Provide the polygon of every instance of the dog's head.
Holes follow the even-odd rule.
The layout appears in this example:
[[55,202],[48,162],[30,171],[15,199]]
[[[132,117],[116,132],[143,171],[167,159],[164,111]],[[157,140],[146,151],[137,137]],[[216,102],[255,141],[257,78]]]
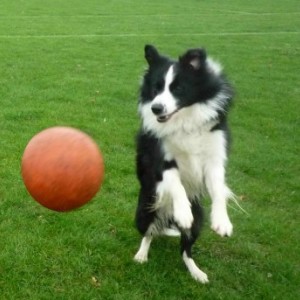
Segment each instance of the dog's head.
[[145,57],[148,63],[148,69],[145,74],[141,91],[140,105],[148,104],[151,108],[151,112],[155,117],[157,122],[164,123],[170,120],[180,111],[184,108],[189,107],[196,103],[204,103],[208,100],[214,97],[220,92],[221,86],[222,69],[219,64],[208,58],[206,52],[203,48],[191,49],[186,52],[176,61],[160,54],[154,46],[145,45]]

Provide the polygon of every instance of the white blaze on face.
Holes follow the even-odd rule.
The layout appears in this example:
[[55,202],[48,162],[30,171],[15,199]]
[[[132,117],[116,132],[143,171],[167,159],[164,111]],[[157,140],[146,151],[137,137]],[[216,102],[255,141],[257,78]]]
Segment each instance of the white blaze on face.
[[165,83],[163,91],[155,97],[151,104],[151,105],[158,104],[163,106],[164,107],[164,111],[163,113],[164,115],[168,115],[173,113],[178,109],[177,105],[176,100],[170,91],[170,86],[173,81],[175,76],[174,68],[173,64],[168,70],[165,77]]

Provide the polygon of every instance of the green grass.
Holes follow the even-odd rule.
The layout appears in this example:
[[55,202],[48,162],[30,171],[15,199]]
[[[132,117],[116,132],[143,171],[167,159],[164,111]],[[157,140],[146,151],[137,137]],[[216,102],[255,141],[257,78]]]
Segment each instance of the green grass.
[[[298,299],[300,274],[299,217],[299,130],[300,8],[299,1],[178,1],[108,1],[94,0],[78,1],[2,0],[0,4],[0,224],[0,299],[245,299]],[[221,239],[209,229],[209,199],[204,202],[207,218],[204,231],[194,248],[194,258],[211,279],[209,285],[202,285],[192,280],[179,257],[177,239],[158,239],[152,244],[149,263],[140,267],[131,260],[141,241],[133,223],[138,187],[135,175],[134,135],[139,125],[136,109],[138,84],[144,68],[143,47],[145,43],[153,43],[163,52],[177,57],[187,48],[204,45],[211,54],[222,62],[236,89],[236,99],[230,120],[233,137],[233,143],[228,172],[228,180],[231,187],[241,199],[241,204],[249,215],[230,207],[230,213],[235,229],[233,238]],[[42,129],[57,125],[76,126],[91,135],[101,147],[106,162],[106,178],[101,190],[92,202],[77,211],[66,213],[56,213],[43,208],[30,198],[24,187],[20,174],[20,160],[25,147],[31,137]]]

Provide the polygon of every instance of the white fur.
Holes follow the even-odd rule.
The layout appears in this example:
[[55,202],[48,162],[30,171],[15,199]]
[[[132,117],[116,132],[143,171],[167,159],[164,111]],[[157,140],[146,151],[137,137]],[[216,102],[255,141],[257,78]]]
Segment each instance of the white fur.
[[183,253],[183,260],[190,273],[195,280],[205,284],[209,282],[207,275],[202,271],[198,268],[193,259],[188,257],[185,251]]
[[159,94],[155,97],[151,103],[151,106],[155,104],[159,104],[163,105],[164,109],[164,114],[169,114],[174,112],[177,108],[176,100],[175,100],[170,91],[169,87],[172,82],[174,78],[174,70],[173,66],[171,66],[168,71],[165,77],[165,84],[163,92]]
[[189,201],[185,190],[181,182],[178,170],[176,169],[171,169],[163,172],[163,180],[158,184],[157,189],[158,198],[157,202],[159,206],[165,205],[169,202],[165,199],[171,199],[173,211],[172,215],[173,215],[175,220],[180,227],[184,229],[188,229],[191,227],[193,220],[193,216],[191,210],[191,205]]
[[194,132],[187,135],[180,131],[165,139],[164,148],[168,156],[174,158],[178,165],[180,172],[180,178],[186,192],[189,197],[194,198],[200,195],[206,188],[212,200],[211,224],[213,230],[222,236],[230,236],[233,228],[227,213],[227,200],[232,194],[225,182],[226,147],[225,138],[222,131],[209,131],[204,129],[203,131]]
[[218,76],[221,74],[223,69],[221,65],[217,62],[209,57],[208,56],[206,63],[207,61],[207,65],[211,72],[212,72]]
[[144,237],[143,238],[140,247],[134,258],[134,260],[140,263],[144,263],[148,261],[148,254],[150,246],[152,239],[152,237],[150,236],[146,236]]
[[181,234],[178,229],[174,228],[165,228],[162,232],[164,235],[174,237],[179,237]]

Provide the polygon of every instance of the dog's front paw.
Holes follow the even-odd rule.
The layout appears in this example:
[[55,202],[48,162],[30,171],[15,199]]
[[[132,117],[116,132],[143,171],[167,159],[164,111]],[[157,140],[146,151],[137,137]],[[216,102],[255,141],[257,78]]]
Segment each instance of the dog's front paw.
[[138,251],[134,257],[134,261],[135,261],[142,264],[142,263],[146,263],[148,260],[148,253],[146,253],[143,251]]
[[217,212],[212,212],[211,219],[211,228],[218,234],[223,237],[224,236],[231,236],[233,231],[233,226],[227,214],[227,212],[221,212],[223,213]]
[[174,219],[175,221],[178,225],[180,227],[183,229],[187,229],[191,228],[193,221],[193,217],[192,212],[190,207],[190,203],[187,201],[186,203],[182,203],[179,205],[175,205],[174,208]]

